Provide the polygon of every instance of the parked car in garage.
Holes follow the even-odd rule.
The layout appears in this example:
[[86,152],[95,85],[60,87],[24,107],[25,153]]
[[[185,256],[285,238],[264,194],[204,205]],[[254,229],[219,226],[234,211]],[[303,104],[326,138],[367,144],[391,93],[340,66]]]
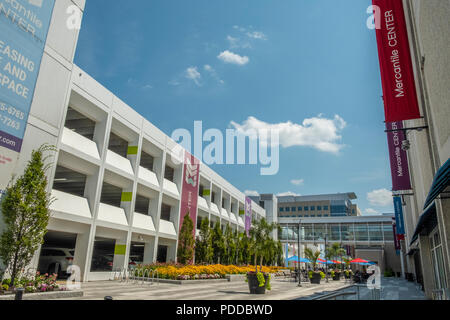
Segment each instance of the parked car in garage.
[[74,249],[67,248],[45,247],[41,249],[40,258],[38,268],[41,273],[47,273],[49,274],[56,273],[60,276],[67,274],[67,268],[73,263],[74,255]]

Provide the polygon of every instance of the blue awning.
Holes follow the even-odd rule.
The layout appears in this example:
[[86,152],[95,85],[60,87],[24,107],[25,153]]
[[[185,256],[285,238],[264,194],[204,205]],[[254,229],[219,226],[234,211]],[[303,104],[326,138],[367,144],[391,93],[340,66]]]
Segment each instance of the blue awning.
[[414,234],[410,243],[410,246],[417,240],[419,235],[428,235],[437,225],[436,206],[434,202],[433,201],[432,205],[427,208],[420,217],[415,230]]
[[450,177],[450,159],[448,159],[444,165],[438,170],[435,176],[429,193],[424,205],[424,210],[435,200],[437,196],[441,193],[448,187],[449,187]]

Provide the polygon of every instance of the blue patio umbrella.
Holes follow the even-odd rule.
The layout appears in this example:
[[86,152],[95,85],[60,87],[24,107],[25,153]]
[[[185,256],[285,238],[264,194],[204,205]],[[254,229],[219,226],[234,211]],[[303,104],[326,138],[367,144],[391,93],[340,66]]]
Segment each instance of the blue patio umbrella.
[[[301,258],[300,261],[300,263],[311,263],[311,261],[307,259],[303,258]],[[294,263],[298,263],[298,260],[293,260]]]
[[290,257],[286,260],[289,261],[298,261],[298,256],[295,255],[295,256]]
[[364,263],[366,262],[362,263],[359,263],[359,265],[365,266],[374,265],[377,263],[371,262]]

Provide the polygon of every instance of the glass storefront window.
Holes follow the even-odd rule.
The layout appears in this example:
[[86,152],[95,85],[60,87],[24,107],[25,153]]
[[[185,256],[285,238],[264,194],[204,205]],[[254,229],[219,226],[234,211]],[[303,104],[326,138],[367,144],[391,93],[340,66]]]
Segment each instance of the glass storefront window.
[[430,242],[432,262],[435,280],[435,289],[446,289],[446,275],[444,266],[444,262],[442,250],[442,245],[440,239],[439,230],[438,232],[437,227],[430,237]]
[[383,241],[383,236],[382,232],[381,225],[377,224],[370,224],[368,228],[369,228],[369,237],[370,241]]
[[308,225],[304,225],[304,240],[310,241],[314,240],[313,229],[312,225],[310,224]]
[[382,229],[383,227],[384,239],[386,241],[393,241],[394,239],[393,228],[392,224],[383,224]]
[[331,241],[340,241],[340,226],[337,224],[332,224],[334,225],[329,225],[328,230],[328,236]]
[[315,224],[314,227],[314,240],[324,240],[326,232],[326,225],[324,224]]
[[342,241],[353,241],[354,239],[354,231],[353,224],[342,224],[341,227]]
[[367,241],[369,240],[368,233],[367,225],[365,224],[356,224],[354,225],[356,241]]

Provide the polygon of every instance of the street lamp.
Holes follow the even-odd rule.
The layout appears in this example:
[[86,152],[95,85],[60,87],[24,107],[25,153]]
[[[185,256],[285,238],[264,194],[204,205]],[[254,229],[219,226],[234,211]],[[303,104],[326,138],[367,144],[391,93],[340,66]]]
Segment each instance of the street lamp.
[[330,282],[328,280],[328,267],[327,252],[326,253],[327,247],[327,234],[325,234],[325,258],[326,274],[326,283]]
[[298,287],[302,287],[301,282],[301,276],[300,259],[300,255],[301,251],[300,246],[300,236],[301,224],[301,220],[299,220],[298,227],[298,282]]

